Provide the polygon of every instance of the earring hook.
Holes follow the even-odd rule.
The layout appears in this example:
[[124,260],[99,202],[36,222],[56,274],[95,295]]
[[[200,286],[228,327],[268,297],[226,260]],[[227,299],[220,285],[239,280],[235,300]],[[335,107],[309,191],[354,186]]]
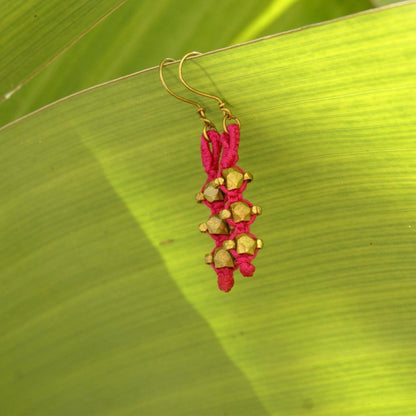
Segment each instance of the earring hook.
[[179,74],[179,78],[182,83],[186,88],[195,93],[202,96],[216,100],[218,103],[219,107],[223,114],[223,127],[224,131],[228,133],[227,126],[227,121],[234,120],[240,127],[240,122],[238,118],[232,115],[231,111],[226,107],[226,103],[218,97],[214,95],[203,92],[192,87],[184,80],[183,75],[183,64],[189,57],[194,56],[198,56],[202,54],[200,52],[194,51],[195,52],[190,52],[185,55],[180,61],[178,70]]
[[171,58],[165,58],[159,65],[159,74],[161,82],[163,86],[169,94],[180,100],[193,105],[197,107],[197,112],[204,124],[203,135],[209,142],[209,138],[206,132],[210,129],[216,130],[215,126],[206,116],[205,112],[205,108],[200,105],[199,103],[184,97],[178,95],[169,88],[166,83],[164,79],[163,72],[163,68],[167,62],[175,62],[175,60]]

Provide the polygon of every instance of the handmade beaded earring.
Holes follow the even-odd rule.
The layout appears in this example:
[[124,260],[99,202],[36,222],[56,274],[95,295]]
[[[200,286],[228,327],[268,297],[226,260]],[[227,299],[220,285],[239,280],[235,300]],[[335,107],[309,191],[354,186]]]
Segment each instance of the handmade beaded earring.
[[197,52],[192,52],[185,55],[179,63],[179,78],[184,86],[191,91],[199,95],[216,100],[223,115],[223,130],[220,135],[213,123],[206,117],[205,110],[199,103],[177,95],[169,89],[163,77],[163,68],[166,62],[175,62],[168,57],[159,64],[159,74],[163,86],[174,97],[197,107],[197,111],[204,124],[201,140],[201,154],[202,162],[207,178],[201,190],[196,196],[197,202],[204,204],[210,209],[211,213],[207,221],[199,225],[199,230],[210,235],[215,242],[215,247],[209,254],[205,255],[205,262],[212,266],[218,277],[218,288],[225,292],[229,292],[234,284],[233,272],[239,268],[242,276],[251,277],[256,269],[251,263],[264,243],[250,232],[250,226],[262,211],[260,207],[252,204],[242,197],[248,183],[253,180],[253,176],[236,165],[239,157],[238,152],[240,137],[240,122],[231,112],[220,98],[197,90],[188,85],[183,78],[182,71],[184,61],[192,55],[201,55]]

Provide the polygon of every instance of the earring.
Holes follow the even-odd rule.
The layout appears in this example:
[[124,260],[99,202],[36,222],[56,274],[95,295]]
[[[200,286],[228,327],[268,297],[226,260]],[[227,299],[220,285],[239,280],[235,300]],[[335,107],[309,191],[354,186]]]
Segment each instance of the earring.
[[251,277],[255,270],[252,261],[263,246],[263,242],[250,232],[250,226],[262,211],[260,207],[254,205],[243,197],[243,193],[247,186],[253,179],[251,173],[243,170],[237,165],[240,136],[240,122],[226,106],[225,102],[218,97],[198,90],[192,87],[184,80],[182,72],[184,63],[190,56],[201,55],[197,52],[190,52],[183,57],[179,64],[179,78],[182,84],[193,93],[216,100],[223,115],[223,130],[220,135],[213,123],[206,116],[205,108],[198,103],[178,95],[168,88],[163,77],[163,68],[166,62],[174,62],[168,57],[159,64],[159,74],[163,86],[174,97],[197,107],[197,111],[204,125],[201,137],[201,154],[202,162],[207,178],[201,190],[196,196],[197,202],[204,204],[210,209],[211,213],[207,221],[199,225],[199,230],[210,235],[215,242],[215,247],[209,254],[205,255],[205,262],[213,268],[218,277],[218,288],[225,292],[229,292],[234,284],[233,272],[238,268],[243,276]]

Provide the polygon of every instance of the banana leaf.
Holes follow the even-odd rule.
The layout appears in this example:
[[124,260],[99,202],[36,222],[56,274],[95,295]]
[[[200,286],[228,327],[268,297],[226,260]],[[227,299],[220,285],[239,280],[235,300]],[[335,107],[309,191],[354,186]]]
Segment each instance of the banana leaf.
[[[0,126],[56,100],[78,91],[152,66],[166,56],[179,57],[192,50],[208,51],[309,24],[316,23],[372,8],[373,4],[368,0],[331,0],[329,5],[328,0],[280,0],[272,2],[268,0],[247,0],[243,2],[239,0],[192,2],[188,0],[166,0],[157,2],[150,0],[133,0],[126,2],[63,54],[48,65],[42,72],[0,104]],[[60,2],[56,9],[59,14],[63,9],[74,7]],[[20,58],[19,65],[29,63],[24,53]],[[27,27],[26,15],[23,15],[21,25]],[[44,29],[50,30],[47,20]],[[12,49],[16,47],[16,43],[10,43]],[[45,8],[52,7],[49,1]],[[28,31],[28,36],[34,35]]]

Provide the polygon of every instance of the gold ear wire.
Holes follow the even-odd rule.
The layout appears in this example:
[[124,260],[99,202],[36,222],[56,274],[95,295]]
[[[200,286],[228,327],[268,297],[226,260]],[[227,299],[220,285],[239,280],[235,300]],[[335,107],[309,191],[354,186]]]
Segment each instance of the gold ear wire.
[[161,82],[163,86],[169,94],[180,100],[193,105],[197,107],[197,112],[204,124],[203,133],[204,137],[209,141],[209,138],[206,132],[210,129],[216,130],[215,125],[206,117],[205,110],[199,103],[184,97],[178,95],[171,90],[167,85],[164,79],[163,74],[163,68],[167,62],[175,62],[175,60],[171,58],[165,58],[159,65],[159,74]]
[[182,83],[186,88],[195,93],[202,96],[216,100],[218,103],[219,107],[223,114],[223,127],[224,131],[228,133],[227,128],[227,121],[234,120],[240,127],[240,122],[238,118],[232,115],[231,111],[226,107],[226,103],[218,97],[214,95],[203,92],[192,87],[184,80],[183,75],[183,65],[186,60],[187,59],[192,56],[198,56],[202,53],[194,51],[195,52],[190,52],[185,55],[181,60],[179,64],[179,68],[178,70],[179,74],[179,78]]

